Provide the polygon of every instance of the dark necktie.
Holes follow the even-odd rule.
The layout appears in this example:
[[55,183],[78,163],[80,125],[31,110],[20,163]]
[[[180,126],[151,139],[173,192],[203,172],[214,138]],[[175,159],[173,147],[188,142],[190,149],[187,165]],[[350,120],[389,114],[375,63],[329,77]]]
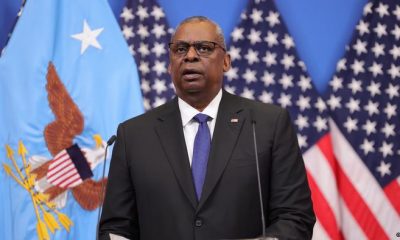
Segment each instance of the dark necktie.
[[211,119],[210,116],[200,113],[192,118],[197,121],[199,125],[197,133],[195,137],[193,150],[192,165],[192,172],[196,193],[198,201],[200,199],[201,195],[206,173],[208,158],[210,149],[211,139],[210,131],[208,126],[207,121]]

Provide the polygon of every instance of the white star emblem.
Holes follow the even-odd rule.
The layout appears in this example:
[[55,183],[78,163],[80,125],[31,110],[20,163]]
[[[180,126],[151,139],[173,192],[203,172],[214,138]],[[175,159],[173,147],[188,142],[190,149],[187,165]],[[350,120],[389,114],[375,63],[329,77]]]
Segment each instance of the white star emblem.
[[156,24],[155,23],[151,31],[156,37],[157,39],[161,37],[162,36],[166,35],[166,32],[164,28],[164,25]]
[[105,28],[101,28],[93,30],[92,31],[85,18],[83,24],[83,32],[82,32],[78,34],[71,35],[71,37],[80,41],[81,41],[81,52],[80,50],[81,55],[84,53],[89,46],[92,46],[99,49],[103,49],[97,40],[97,38],[104,29]]
[[379,114],[379,110],[378,109],[379,103],[375,102],[373,102],[370,100],[369,100],[367,105],[364,106],[364,110],[366,110],[370,116],[374,114]]
[[285,54],[284,55],[280,63],[283,65],[284,65],[284,69],[287,70],[292,67],[294,67],[294,56]]
[[387,35],[386,29],[386,25],[378,23],[376,27],[375,26],[374,31],[378,36],[379,38],[383,36],[383,35]]
[[245,87],[242,94],[241,95],[242,97],[250,99],[254,99],[254,91],[246,87]]
[[396,16],[397,20],[400,20],[400,6],[398,5],[396,5],[396,8],[392,13]]
[[376,133],[376,125],[377,123],[373,121],[367,120],[365,124],[362,127],[362,128],[366,133],[366,135],[370,135],[372,133]]
[[308,77],[303,75],[300,77],[300,81],[298,81],[298,85],[302,90],[304,93],[307,89],[311,89],[312,87],[311,83],[311,79]]
[[280,98],[277,100],[280,105],[284,108],[285,108],[292,105],[291,99],[291,95],[283,93],[281,93]]
[[143,39],[149,36],[151,34],[148,31],[147,27],[141,24],[139,24],[137,32],[141,38],[142,39]]
[[300,113],[297,118],[294,122],[297,126],[300,129],[298,130],[302,130],[304,128],[309,127],[308,118],[306,116],[302,116]]
[[368,2],[365,6],[363,10],[363,15],[366,15],[372,13],[372,3],[370,2]]
[[245,56],[246,61],[247,60],[250,65],[255,64],[253,63],[259,62],[258,56],[258,52],[256,51],[254,51],[251,49],[250,48]]
[[163,12],[162,8],[161,8],[157,6],[153,6],[153,10],[152,10],[151,14],[156,20],[157,21],[158,21],[165,16],[164,12]]
[[140,42],[140,46],[138,50],[137,50],[142,56],[146,56],[150,54],[150,52],[147,44],[146,44],[142,42],[141,44]]
[[329,83],[329,84],[335,92],[339,89],[341,89],[343,87],[342,82],[343,84],[343,79],[336,76],[334,76],[332,80]]
[[372,48],[372,52],[373,51],[376,58],[377,58],[381,55],[382,55],[386,54],[384,53],[384,49],[385,45],[383,44],[375,43],[374,47]]
[[395,25],[395,28],[390,32],[395,36],[396,40],[399,40],[400,38],[400,27],[397,25]]
[[152,86],[152,88],[158,93],[156,94],[161,94],[162,92],[167,90],[167,88],[165,82],[165,81],[158,79],[157,78]]
[[390,166],[391,168],[391,163],[389,162],[390,163],[386,163],[383,161],[382,160],[379,167],[377,167],[377,171],[379,172],[381,177],[384,177],[386,175],[390,175],[391,173]]
[[380,148],[379,149],[379,153],[380,151],[385,159],[388,156],[393,155],[393,143],[388,144],[386,141],[383,141],[383,142]]
[[339,60],[336,67],[336,70],[339,72],[343,70],[344,70],[348,69],[346,68],[346,64],[347,60],[344,58],[343,58]]
[[265,103],[273,103],[273,93],[267,92],[268,91],[263,91],[261,95],[259,96],[259,100]]
[[360,102],[359,100],[352,98],[350,98],[349,102],[346,103],[346,107],[349,109],[350,113],[354,113],[355,111],[359,111],[360,109],[360,105],[359,107]]
[[268,86],[275,83],[274,79],[275,75],[274,73],[269,73],[268,71],[264,71],[264,76],[263,74],[262,81],[263,81],[265,86]]
[[125,39],[128,40],[132,37],[134,36],[133,29],[133,27],[128,27],[127,25],[123,25],[122,28],[123,28],[122,31],[123,34]]
[[381,18],[385,16],[385,15],[389,15],[388,8],[389,6],[386,4],[384,4],[380,3],[378,7],[375,9],[378,13]]
[[390,137],[391,136],[395,136],[395,126],[394,124],[390,124],[386,122],[384,127],[381,130],[381,132],[385,134],[386,138]]
[[353,49],[357,52],[357,55],[359,55],[363,53],[367,53],[367,48],[366,50],[367,43],[362,41],[359,39],[358,38],[356,44],[353,45]]
[[390,83],[389,84],[389,85],[387,89],[384,91],[389,95],[390,99],[394,99],[392,98],[397,97],[399,96],[399,89],[400,87],[398,85],[394,85]]
[[278,39],[277,41],[278,36],[277,33],[274,33],[270,31],[268,31],[267,35],[264,39],[268,44],[269,47],[271,47],[278,44]]
[[165,103],[167,101],[165,100],[167,99],[163,98],[157,96],[155,99],[154,104],[153,102],[153,107],[157,107]]
[[288,35],[286,33],[285,36],[282,40],[282,42],[286,49],[289,49],[295,46],[293,39]]
[[389,52],[393,57],[394,60],[397,60],[398,57],[400,57],[400,45],[399,47],[394,45],[393,47]]
[[243,32],[244,34],[244,28],[235,28],[231,34],[231,36],[234,42],[236,42],[236,41],[244,39]]
[[236,79],[238,78],[238,68],[236,67],[231,67],[225,74],[225,75],[229,81],[233,81],[231,80]]
[[256,82],[256,72],[257,71],[253,70],[247,68],[245,73],[244,73],[242,77],[246,80],[246,83],[250,84],[252,82]]
[[368,141],[368,139],[364,139],[363,145],[362,143],[360,146],[360,148],[364,151],[364,155],[366,155],[370,152],[374,152],[375,151],[374,148],[374,141]]
[[357,119],[353,119],[349,117],[347,117],[347,119],[345,123],[344,124],[345,128],[346,128],[348,133],[350,133],[355,130],[359,130],[358,129],[357,125],[358,121]]
[[160,43],[156,42],[151,50],[157,57],[161,57],[160,56],[167,53],[167,51],[164,43]]
[[387,116],[388,120],[389,119],[396,115],[396,110],[397,106],[396,105],[392,105],[389,103],[388,102],[384,110],[384,111]]
[[231,57],[232,62],[233,61],[241,59],[241,57],[240,53],[241,49],[234,46],[231,46],[229,50],[229,53]]
[[365,71],[364,68],[364,61],[358,61],[356,58],[351,66],[352,69],[355,75],[359,75],[357,74],[362,73]]
[[373,98],[376,94],[377,95],[381,94],[380,88],[381,84],[379,83],[378,83],[371,81],[370,85],[367,88],[367,89],[370,93],[372,96]]
[[362,84],[360,80],[352,79],[351,83],[348,84],[348,86],[352,91],[353,94],[356,94],[357,92],[361,92],[362,88],[361,89],[361,84]]
[[305,111],[304,110],[309,108],[311,107],[310,104],[310,97],[306,97],[301,95],[296,103],[299,107],[301,111]]
[[124,19],[125,22],[129,22],[127,21],[134,19],[134,16],[132,12],[132,9],[125,7],[124,7],[121,14],[120,13],[120,17]]
[[298,142],[300,148],[304,148],[308,146],[307,141],[307,136],[302,136],[304,135],[297,134]]
[[279,13],[271,11],[270,10],[268,17],[266,17],[266,21],[268,22],[270,27],[274,27],[275,25],[280,23],[279,17]]
[[150,72],[149,63],[144,61],[141,61],[139,65],[139,69],[143,76],[144,75],[145,75]]
[[166,63],[162,61],[156,60],[154,66],[153,65],[152,70],[156,72],[157,76],[161,76],[160,75],[167,72]]
[[136,13],[137,17],[138,15],[140,19],[142,22],[144,19],[149,17],[149,14],[147,12],[147,8],[144,7],[140,5],[139,4],[138,9]]
[[252,45],[257,44],[255,43],[261,42],[261,31],[258,31],[254,29],[252,29],[251,28],[250,33],[247,38],[249,39]]
[[341,102],[341,98],[339,96],[331,95],[327,102],[331,110],[333,111],[337,108],[340,108],[341,107],[340,100]]
[[357,26],[356,27],[356,28],[358,31],[361,37],[362,36],[370,32],[369,29],[369,23],[365,22],[362,19]]
[[317,118],[316,120],[313,124],[314,127],[317,128],[317,131],[320,132],[327,129],[327,120],[321,117],[322,116],[317,116]]
[[327,107],[324,100],[322,98],[318,97],[318,99],[316,103],[315,102],[315,107],[317,108],[320,113],[324,111],[324,109],[325,111]]
[[277,63],[276,58],[276,53],[272,53],[269,51],[268,50],[262,60],[265,62],[268,67],[272,65],[275,65]]
[[279,80],[279,82],[285,90],[290,87],[293,87],[293,76],[291,75],[287,75],[285,72]]
[[150,84],[148,80],[144,79],[142,79],[141,86],[142,91],[145,93],[147,93],[151,91]]
[[256,25],[258,23],[263,21],[262,17],[263,11],[255,9],[252,10],[252,15],[251,13],[250,17],[252,20],[254,25]]

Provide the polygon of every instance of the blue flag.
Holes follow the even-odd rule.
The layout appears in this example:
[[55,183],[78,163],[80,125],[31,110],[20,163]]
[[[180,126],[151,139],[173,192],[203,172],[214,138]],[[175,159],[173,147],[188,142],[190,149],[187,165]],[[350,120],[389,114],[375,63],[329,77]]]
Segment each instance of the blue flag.
[[102,202],[101,191],[107,180],[101,178],[104,156],[105,140],[114,134],[118,123],[143,112],[143,107],[137,68],[124,40],[118,25],[106,0],[89,0],[85,1],[71,0],[38,0],[27,2],[6,49],[0,59],[0,163],[0,239],[95,239],[98,206]]

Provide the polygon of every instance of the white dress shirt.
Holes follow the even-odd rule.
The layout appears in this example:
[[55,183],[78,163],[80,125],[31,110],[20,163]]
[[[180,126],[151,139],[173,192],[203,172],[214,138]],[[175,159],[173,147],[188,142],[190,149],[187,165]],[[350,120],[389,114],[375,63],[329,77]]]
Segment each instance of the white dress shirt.
[[[183,131],[189,159],[190,167],[192,163],[193,150],[195,137],[198,129],[199,123],[192,118],[200,112],[196,109],[191,106],[180,98],[178,98],[178,103],[181,116],[182,119]],[[211,138],[213,137],[213,133],[215,125],[217,114],[220,102],[222,98],[222,88],[218,93],[205,109],[201,113],[205,114],[212,118],[212,119],[207,122],[210,132]]]

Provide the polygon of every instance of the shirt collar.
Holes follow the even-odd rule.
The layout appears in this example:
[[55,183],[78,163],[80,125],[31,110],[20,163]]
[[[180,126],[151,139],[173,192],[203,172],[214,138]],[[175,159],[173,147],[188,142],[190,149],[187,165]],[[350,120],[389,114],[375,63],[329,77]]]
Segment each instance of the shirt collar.
[[[191,121],[196,114],[200,113],[201,112],[197,110],[180,98],[178,96],[178,102],[179,108],[181,115],[182,121],[182,125],[185,126]],[[222,98],[222,88],[214,98],[208,105],[201,113],[206,114],[212,118],[212,119],[216,119],[219,106],[220,103]]]

